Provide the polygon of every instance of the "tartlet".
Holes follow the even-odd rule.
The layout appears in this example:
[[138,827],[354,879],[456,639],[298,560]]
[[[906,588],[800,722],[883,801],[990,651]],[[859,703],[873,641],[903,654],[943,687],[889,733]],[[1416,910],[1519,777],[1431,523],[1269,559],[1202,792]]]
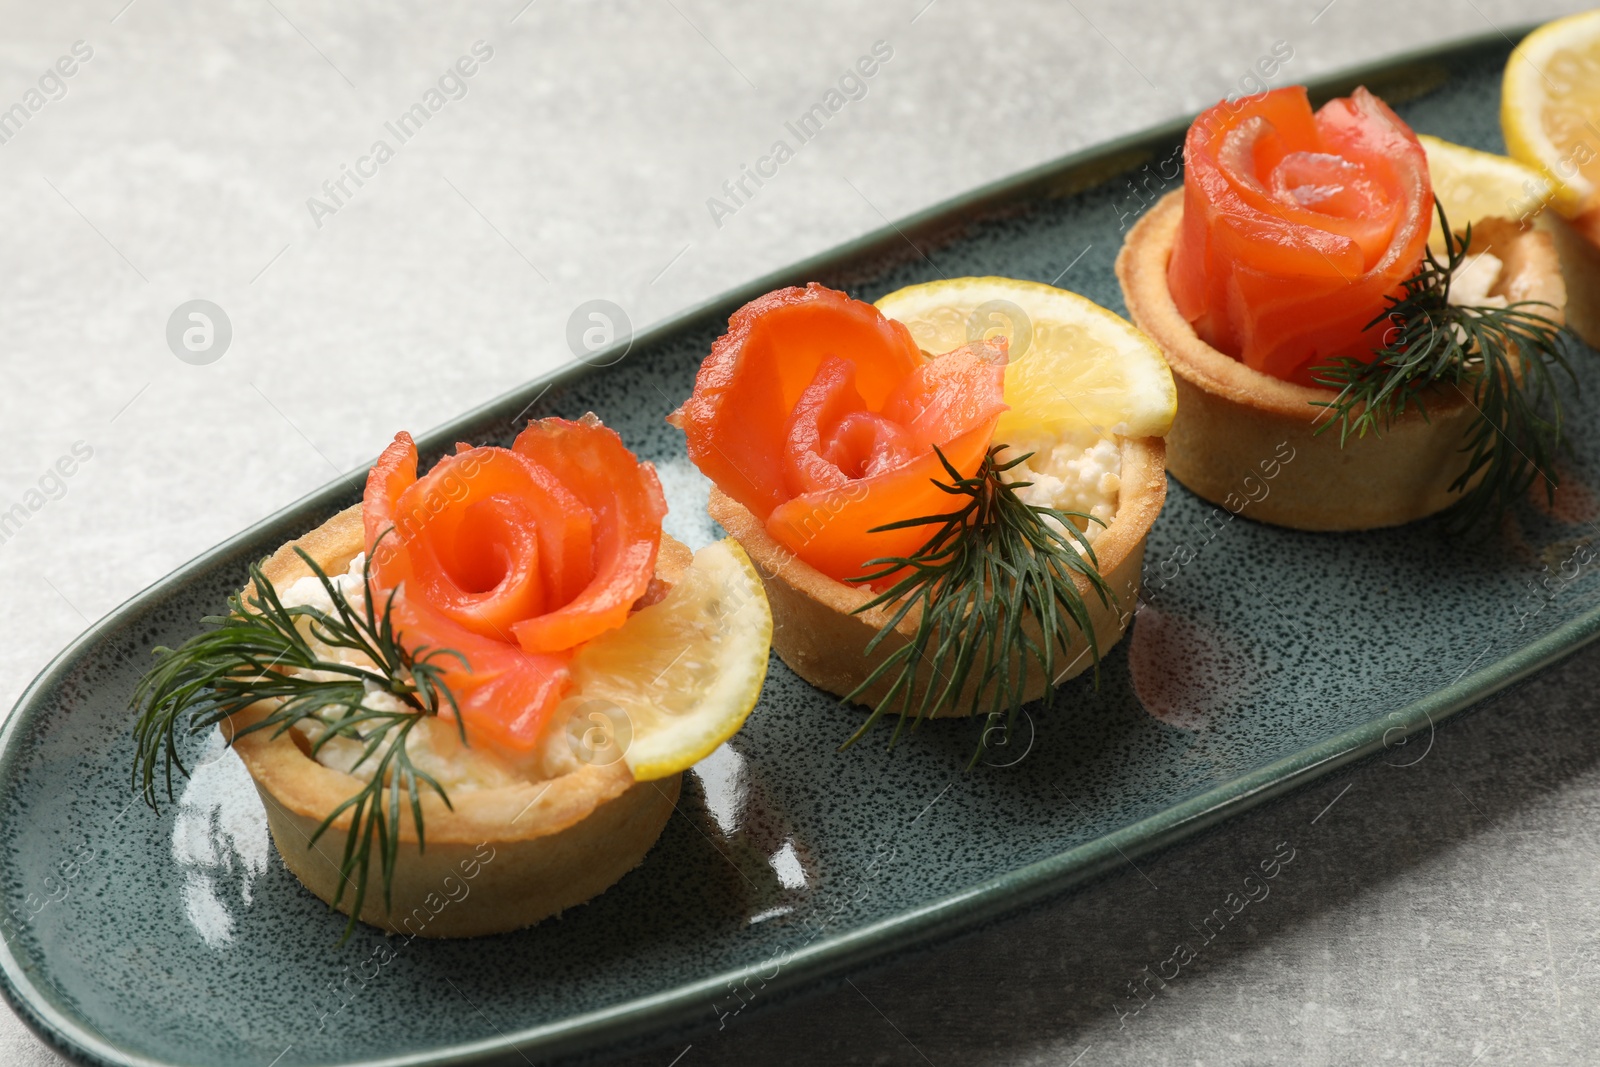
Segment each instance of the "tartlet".
[[[625,761],[586,763],[555,779],[500,788],[455,791],[447,808],[436,796],[424,794],[426,850],[417,851],[415,827],[403,821],[400,833],[402,846],[392,881],[392,908],[386,908],[381,893],[369,891],[358,919],[383,929],[425,937],[469,937],[514,930],[553,916],[604,891],[642,861],[670,817],[680,792],[681,774],[650,782],[635,782]],[[347,812],[311,846],[308,841],[325,816],[359,788],[362,780],[312,760],[295,734],[258,731],[236,736],[237,728],[259,720],[264,711],[225,721],[224,727],[264,803],[273,840],[285,864],[315,896],[332,904],[340,883],[339,869],[351,820]],[[311,572],[293,549],[303,548],[327,573],[339,573],[365,548],[361,510],[358,504],[275,553],[261,568],[267,580],[280,589]],[[665,537],[655,576],[670,583],[682,574],[688,549]],[[354,893],[347,887],[339,908],[348,913]]]
[[[1451,145],[1431,158],[1410,128],[1365,88],[1312,112],[1305,89],[1293,86],[1218,105],[1196,118],[1187,135],[1184,187],[1161,198],[1130,230],[1115,264],[1130,318],[1164,350],[1180,396],[1166,461],[1175,478],[1202,498],[1253,519],[1307,531],[1352,531],[1400,525],[1440,512],[1482,488],[1503,504],[1519,483],[1515,477],[1486,481],[1486,450],[1512,454],[1510,470],[1532,462],[1518,442],[1492,431],[1487,446],[1472,447],[1487,419],[1469,388],[1454,384],[1482,354],[1435,343],[1444,332],[1493,321],[1537,322],[1541,352],[1519,354],[1505,332],[1490,334],[1499,390],[1522,389],[1528,359],[1559,364],[1554,338],[1566,296],[1550,236],[1524,222],[1493,218],[1452,219],[1448,248],[1427,256],[1436,202],[1430,170],[1457,156],[1493,158]],[[1368,424],[1360,425],[1363,395],[1389,398]],[[1364,391],[1343,395],[1327,383],[1361,378]],[[1420,354],[1425,371],[1400,369],[1413,351]],[[1503,310],[1521,301],[1545,302],[1552,308]],[[1468,222],[1471,246],[1459,246]]]
[[281,548],[258,566],[225,615],[175,649],[163,648],[135,692],[135,776],[150,804],[179,763],[176,734],[220,728],[253,779],[283,862],[312,893],[356,921],[412,936],[463,937],[517,930],[585,902],[640,864],[674,810],[683,773],[739,730],[758,699],[768,666],[771,619],[753,566],[732,542],[715,542],[693,554],[661,530],[667,506],[652,464],[638,460],[617,434],[590,416],[531,421],[508,448],[458,446],[419,478],[419,453],[409,434],[399,433],[368,474],[363,501]]
[[[1478,414],[1461,392],[1435,389],[1426,396],[1427,416],[1411,408],[1380,433],[1348,438],[1341,448],[1337,426],[1318,433],[1337,394],[1333,390],[1284,380],[1253,369],[1204,342],[1175,305],[1168,282],[1168,265],[1185,206],[1182,190],[1163,196],[1132,228],[1115,263],[1130,318],[1163,348],[1178,388],[1178,413],[1168,437],[1167,470],[1201,498],[1267,523],[1313,531],[1357,530],[1399,525],[1439,512],[1459,497],[1450,487],[1463,470],[1462,439]],[[1504,219],[1476,223],[1472,247],[1494,247],[1505,265],[1489,294],[1515,300],[1542,300],[1561,308],[1566,292],[1549,234]]]
[[[773,649],[784,663],[809,683],[841,697],[853,692],[890,653],[913,636],[920,614],[910,613],[897,627],[898,640],[884,640],[869,657],[862,650],[892,617],[885,605],[857,613],[875,594],[859,585],[847,584],[818,571],[777,543],[750,511],[713,486],[708,507],[710,515],[742,545],[755,563],[774,615]],[[1114,595],[1103,603],[1081,576],[1074,579],[1090,615],[1097,648],[1102,655],[1123,637],[1138,601],[1146,541],[1165,498],[1164,443],[1161,437],[1121,439],[1121,487],[1116,517],[1093,541],[1100,572]],[[1059,659],[1065,665],[1050,684],[1059,684],[1089,669],[1095,662],[1086,637],[1079,631]],[[937,707],[931,717],[971,715],[971,689],[957,700]],[[859,704],[873,707],[884,697],[890,683],[882,677],[856,697]],[[1038,700],[1047,691],[1047,680],[1037,671],[1029,673],[1023,701]],[[935,680],[931,663],[918,672],[920,686]]]
[[[774,614],[773,650],[800,678],[880,713],[950,718],[1013,709],[1092,667],[1123,635],[1136,608],[1146,538],[1165,498],[1163,434],[1171,421],[1172,383],[1158,350],[1126,321],[1070,292],[1005,278],[966,278],[910,287],[869,305],[816,284],[767,294],[736,312],[699,372],[693,394],[670,420],[686,432],[691,459],[712,479],[708,512],[752,556]],[[1002,497],[1018,522],[1041,524],[1040,557],[1054,559],[1071,582],[1049,621],[1057,640],[1048,643],[1037,606],[1007,618],[1008,575],[1021,559],[1003,559],[1001,568],[946,581],[942,564],[888,563],[884,560],[969,560],[1015,549],[1028,535],[999,536],[1001,509],[945,525],[930,519]],[[1022,370],[1010,360],[1008,335],[950,327],[997,307],[1040,341]],[[996,636],[973,637],[981,603]],[[994,674],[968,669],[989,655]],[[1066,338],[1082,352],[1056,350]],[[1033,650],[1054,648],[1049,664]],[[1092,396],[1096,418],[1082,415]]]
[[1569,219],[1556,212],[1548,212],[1542,218],[1552,237],[1566,287],[1565,319],[1567,323],[1577,335],[1592,347],[1600,347],[1600,209]]

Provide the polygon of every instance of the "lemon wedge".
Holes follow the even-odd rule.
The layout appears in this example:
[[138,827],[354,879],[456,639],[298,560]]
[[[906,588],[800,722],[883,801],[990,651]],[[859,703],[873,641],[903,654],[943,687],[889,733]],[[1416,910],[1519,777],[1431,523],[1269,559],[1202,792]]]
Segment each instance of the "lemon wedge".
[[[1427,135],[1417,135],[1426,153],[1434,195],[1442,205],[1453,230],[1459,233],[1468,225],[1493,217],[1521,220],[1535,215],[1549,203],[1555,192],[1553,183],[1541,172],[1510,158],[1473,149]],[[1428,243],[1437,253],[1445,247],[1436,215]]]
[[1503,80],[1501,122],[1510,156],[1541,171],[1555,183],[1555,204],[1564,214],[1575,215],[1595,206],[1600,186],[1600,9],[1556,20],[1535,30],[1519,44],[1509,57]]
[[1103,437],[1113,434],[1135,437],[1164,435],[1172,426],[1178,399],[1170,370],[1157,345],[1125,319],[1077,294],[1040,283],[997,277],[966,277],[905,287],[878,300],[876,306],[886,315],[907,325],[920,348],[935,356],[976,340],[1004,334],[1010,343],[1004,398],[1010,409],[1001,416],[995,439],[1034,437],[1082,427]]
[[584,644],[572,661],[573,686],[562,702],[574,751],[596,762],[611,762],[606,753],[619,753],[638,781],[658,780],[691,767],[739,730],[754,707],[767,673],[773,622],[761,582],[747,555],[734,541],[726,540],[702,548],[664,599],[633,614],[624,625]]

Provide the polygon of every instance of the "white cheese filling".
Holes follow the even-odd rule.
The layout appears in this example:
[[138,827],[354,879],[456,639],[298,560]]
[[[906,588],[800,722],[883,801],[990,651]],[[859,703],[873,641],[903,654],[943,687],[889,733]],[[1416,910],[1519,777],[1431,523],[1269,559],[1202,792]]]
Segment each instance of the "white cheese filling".
[[1503,261],[1488,252],[1469,254],[1452,274],[1448,298],[1450,304],[1458,306],[1477,306],[1503,308],[1509,303],[1504,295],[1488,295],[1500,278],[1503,270]]
[[[462,744],[456,721],[427,715],[409,731],[405,751],[416,768],[434,777],[446,791],[497,788],[546,776],[538,772],[546,761],[544,752],[536,751],[528,761],[513,761],[480,745]],[[365,745],[351,736],[331,737],[316,753],[316,761],[331,769],[369,780],[381,755],[382,748],[357,766]],[[308,574],[279,593],[284,607],[308,606],[333,615],[333,602],[319,580]],[[345,573],[329,576],[330,582],[356,611],[364,611],[363,554],[358,554]],[[330,646],[308,635],[309,644],[321,659],[357,666],[372,666],[370,659],[353,650]],[[362,706],[379,711],[402,711],[406,706],[399,698],[368,681]],[[291,730],[307,749],[323,735],[326,729],[318,719],[308,718],[296,722]],[[299,675],[324,680],[340,680],[341,674],[301,670]],[[553,741],[563,740],[562,731],[549,731]],[[338,713],[330,708],[329,719]]]
[[1017,489],[1018,496],[1026,503],[1092,516],[1100,522],[1075,521],[1091,544],[1115,517],[1120,497],[1120,441],[1101,437],[1086,429],[1048,436],[1010,441],[1002,459],[1031,452],[1032,456],[1009,471],[1009,481],[1033,483]]

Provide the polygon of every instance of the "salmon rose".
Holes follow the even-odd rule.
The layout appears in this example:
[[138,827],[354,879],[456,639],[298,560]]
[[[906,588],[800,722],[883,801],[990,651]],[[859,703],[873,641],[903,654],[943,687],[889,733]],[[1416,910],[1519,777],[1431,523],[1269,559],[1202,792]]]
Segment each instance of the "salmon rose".
[[569,682],[568,662],[581,644],[622,624],[653,578],[666,504],[653,466],[638,461],[617,435],[591,415],[577,422],[552,418],[531,423],[509,448],[459,446],[419,480],[417,450],[410,435],[400,432],[369,474],[362,508],[375,590],[394,591],[393,622],[408,647],[451,648],[467,662],[448,661],[444,681],[458,700],[468,735],[517,752],[531,749]]
[[693,394],[669,420],[685,431],[690,458],[722,491],[762,521],[773,540],[822,573],[841,580],[859,576],[869,559],[909,555],[922,546],[933,530],[925,526],[873,532],[883,524],[952,510],[952,498],[932,483],[950,478],[934,449],[967,478],[977,472],[1004,409],[1005,340],[977,342],[930,360],[919,350],[907,328],[866,303],[813,283],[766,294],[737,311],[698,372]]
[[1384,343],[1385,324],[1371,325],[1421,263],[1434,209],[1425,154],[1411,129],[1364,87],[1313,112],[1304,87],[1289,87],[1213,107],[1191,125],[1186,142],[1183,217],[1170,260],[1168,279],[1173,299],[1202,340],[1260,372],[1310,385],[1312,369],[1340,355],[1368,361]]

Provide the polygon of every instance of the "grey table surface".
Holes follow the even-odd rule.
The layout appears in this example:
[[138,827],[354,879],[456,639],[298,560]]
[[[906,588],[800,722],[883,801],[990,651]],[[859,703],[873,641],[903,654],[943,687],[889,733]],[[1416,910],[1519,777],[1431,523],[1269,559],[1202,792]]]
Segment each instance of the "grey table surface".
[[[1294,48],[1280,82],[1579,8],[1546,0],[1073,2],[950,0],[743,6],[697,0],[312,3],[308,0],[102,0],[0,6],[0,110],[21,101],[78,41],[78,62],[0,149],[0,508],[21,501],[62,454],[93,453],[0,548],[0,709],[83,627],[200,551],[374,456],[397,426],[422,430],[569,360],[567,319],[581,302],[602,297],[622,305],[636,328],[983,182],[1214,103],[1280,40]],[[804,1063],[1576,1063],[1600,1061],[1600,724],[1592,718],[1600,649],[1587,650],[1395,756],[1266,806],[1056,902],[734,1023],[626,1053],[627,1064]],[[706,203],[877,40],[894,50],[861,99],[733,214],[717,218]],[[1258,908],[1134,1014],[1129,989],[1280,840],[1297,858]],[[355,165],[382,130],[480,40],[493,52],[423,130],[336,202],[321,186]],[[190,366],[168,350],[168,317],[192,298],[213,300],[232,322],[232,342],[215,362]],[[37,1067],[61,1061],[0,1010],[0,1064]]]

